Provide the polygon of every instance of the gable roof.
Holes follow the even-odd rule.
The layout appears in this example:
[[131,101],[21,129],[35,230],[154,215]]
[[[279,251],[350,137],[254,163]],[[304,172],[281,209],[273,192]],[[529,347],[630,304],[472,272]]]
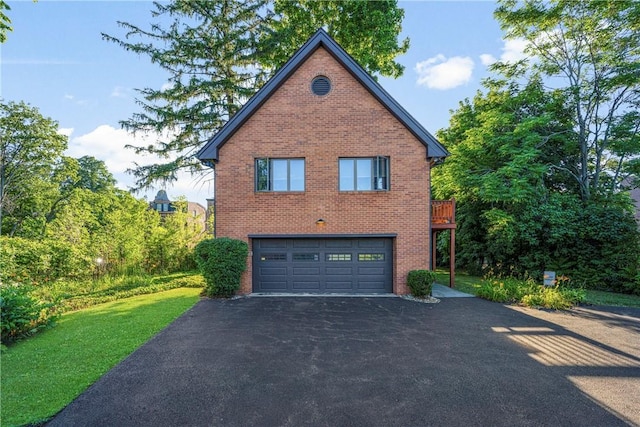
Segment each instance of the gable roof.
[[323,47],[363,86],[427,148],[427,158],[442,158],[449,155],[448,151],[442,146],[438,140],[425,129],[396,101],[340,46],[323,29],[319,29],[255,95],[200,149],[196,155],[198,159],[204,162],[217,161],[219,150],[229,139],[260,107],[318,48]]

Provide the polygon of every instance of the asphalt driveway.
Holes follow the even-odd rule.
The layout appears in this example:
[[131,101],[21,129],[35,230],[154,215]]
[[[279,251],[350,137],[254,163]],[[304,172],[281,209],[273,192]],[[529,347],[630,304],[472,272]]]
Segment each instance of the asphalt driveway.
[[[563,321],[556,321],[555,313],[516,309],[474,298],[445,298],[438,304],[421,304],[397,298],[251,298],[232,300],[203,300],[103,377],[53,419],[49,426],[209,426],[213,425],[254,426],[427,426],[517,425],[594,426],[640,425],[640,318],[637,311],[610,312],[594,310],[581,313],[559,314]],[[589,321],[601,326],[602,340],[583,331]]]

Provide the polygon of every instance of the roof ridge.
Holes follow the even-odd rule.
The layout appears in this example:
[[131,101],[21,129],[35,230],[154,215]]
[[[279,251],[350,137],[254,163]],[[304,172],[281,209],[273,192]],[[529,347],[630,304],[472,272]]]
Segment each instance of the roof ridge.
[[230,119],[196,154],[198,159],[205,162],[217,161],[219,149],[253,114],[318,48],[323,47],[362,85],[384,106],[422,143],[427,147],[427,158],[440,158],[448,156],[448,152],[434,136],[430,133],[414,118],[321,27],[295,52],[292,56],[247,102],[240,110],[233,115]]

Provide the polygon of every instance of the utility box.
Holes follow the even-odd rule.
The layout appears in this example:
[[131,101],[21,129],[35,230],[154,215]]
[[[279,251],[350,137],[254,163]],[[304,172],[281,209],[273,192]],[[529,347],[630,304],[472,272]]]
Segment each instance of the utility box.
[[556,280],[556,272],[554,271],[544,271],[543,278],[543,282],[544,286],[555,286],[557,281]]

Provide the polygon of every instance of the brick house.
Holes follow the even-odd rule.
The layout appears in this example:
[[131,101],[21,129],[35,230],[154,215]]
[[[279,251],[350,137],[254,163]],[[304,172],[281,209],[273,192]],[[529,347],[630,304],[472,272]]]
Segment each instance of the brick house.
[[198,153],[198,158],[215,171],[215,232],[217,236],[240,239],[248,242],[250,250],[247,269],[242,278],[241,293],[408,293],[406,278],[409,270],[430,268],[432,250],[430,243],[437,228],[453,228],[451,219],[432,224],[430,204],[430,167],[448,155],[445,148],[414,119],[323,30],[319,30],[293,56]]
[[[174,202],[170,201],[165,190],[159,190],[153,201],[149,203],[149,208],[157,211],[162,219],[175,213],[176,211],[176,206]],[[185,207],[190,219],[203,231],[205,231],[207,227],[208,211],[205,207],[198,203],[190,201],[187,201]]]

